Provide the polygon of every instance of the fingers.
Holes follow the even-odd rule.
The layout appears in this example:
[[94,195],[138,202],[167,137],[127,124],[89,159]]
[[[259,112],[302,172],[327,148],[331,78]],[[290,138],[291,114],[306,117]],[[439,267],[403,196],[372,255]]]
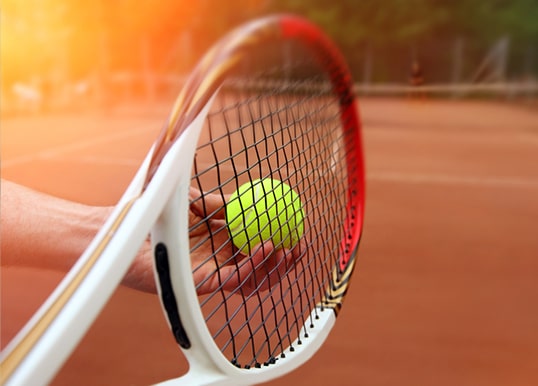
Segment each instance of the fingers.
[[[202,237],[209,232],[213,235],[211,243],[204,243],[191,254],[191,259],[196,269],[195,279],[198,294],[207,294],[221,289],[232,292],[241,292],[243,296],[249,296],[255,291],[266,291],[282,281],[286,274],[301,257],[304,247],[303,242],[291,249],[276,249],[272,242],[264,242],[254,247],[250,256],[243,255],[232,250],[232,246],[228,233],[222,230],[225,217],[225,196],[218,194],[206,194],[191,186],[189,191],[190,207],[189,218],[191,243],[199,243]],[[215,259],[210,262],[203,263],[203,267],[197,264],[204,261],[206,257],[214,253],[217,244],[219,251],[214,255]],[[209,227],[193,227],[202,220],[208,223]],[[202,256],[202,259],[194,258],[198,255]],[[230,246],[222,248],[226,245]]]
[[270,279],[277,264],[276,261],[275,250],[272,242],[265,242],[255,247],[255,252],[250,258],[252,264],[251,270],[246,274],[250,277],[246,284],[248,290],[253,291],[258,290],[263,291],[271,287]]
[[191,211],[199,217],[204,218],[210,215],[216,219],[225,219],[225,200],[226,198],[219,194],[209,194],[200,192],[197,188],[190,187],[189,194],[189,198],[191,202]]
[[149,240],[146,241],[140,250],[133,263],[132,263],[122,281],[122,284],[128,287],[144,292],[153,293],[157,293],[156,283],[154,278],[153,267],[152,249]]
[[255,247],[253,253],[249,256],[237,254],[233,257],[233,263],[220,268],[220,276],[224,279],[222,285],[223,290],[241,294],[246,297],[250,295],[259,287],[259,283],[262,279],[264,275],[261,270],[263,269],[264,261],[274,247],[269,243],[264,243]]
[[254,248],[253,253],[238,262],[236,267],[228,267],[236,270],[234,279],[227,282],[225,286],[225,290],[236,291],[239,287],[245,297],[256,291],[265,291],[270,289],[281,282],[289,270],[296,262],[300,255],[288,249],[275,249],[273,243],[269,241],[260,244]]

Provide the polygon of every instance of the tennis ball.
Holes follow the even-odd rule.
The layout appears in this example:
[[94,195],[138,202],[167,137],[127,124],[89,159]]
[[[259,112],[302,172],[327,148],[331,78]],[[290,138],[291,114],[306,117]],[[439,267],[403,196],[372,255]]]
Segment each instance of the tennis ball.
[[226,206],[226,219],[230,236],[235,246],[245,254],[249,254],[258,243],[271,240],[276,248],[292,248],[302,236],[304,231],[303,220],[304,216],[300,197],[290,186],[277,180],[267,178],[254,180],[240,186],[230,197]]

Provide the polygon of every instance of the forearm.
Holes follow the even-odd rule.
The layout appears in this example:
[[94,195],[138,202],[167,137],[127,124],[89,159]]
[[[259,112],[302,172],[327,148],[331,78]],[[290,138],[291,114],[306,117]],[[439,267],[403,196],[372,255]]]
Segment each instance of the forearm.
[[[64,272],[69,270],[91,242],[110,214],[113,208],[89,206],[40,193],[8,181],[2,180],[0,187],[1,198],[0,253],[2,266],[22,266],[58,270]],[[153,276],[150,242],[146,241],[123,279],[122,283],[132,288],[147,292],[156,292]]]
[[1,218],[0,233],[2,266],[28,266],[67,271],[81,254],[104,222],[106,213],[104,208],[93,207],[65,200],[34,191],[8,181],[2,180],[0,188],[1,196]]

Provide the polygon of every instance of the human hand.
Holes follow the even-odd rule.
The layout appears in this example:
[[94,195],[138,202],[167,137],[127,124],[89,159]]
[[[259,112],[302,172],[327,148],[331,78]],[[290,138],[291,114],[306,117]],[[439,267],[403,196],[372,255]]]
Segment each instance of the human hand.
[[[224,204],[224,199],[221,195],[204,193],[203,201],[198,199],[202,193],[191,187],[189,194],[191,204],[189,212],[189,226],[192,230],[189,235],[191,250],[194,245],[200,245],[191,252],[191,265],[193,269],[194,281],[199,295],[210,293],[220,289],[227,291],[241,290],[243,294],[247,295],[255,291],[265,291],[280,281],[281,276],[299,259],[304,247],[301,242],[291,250],[285,249],[275,249],[273,243],[268,241],[254,247],[250,256],[236,252],[230,239],[226,226]],[[156,293],[156,288],[153,270],[153,255],[149,239],[143,246],[123,280],[124,285],[146,292]],[[201,226],[192,227],[200,222]],[[213,215],[208,218],[208,213]]]

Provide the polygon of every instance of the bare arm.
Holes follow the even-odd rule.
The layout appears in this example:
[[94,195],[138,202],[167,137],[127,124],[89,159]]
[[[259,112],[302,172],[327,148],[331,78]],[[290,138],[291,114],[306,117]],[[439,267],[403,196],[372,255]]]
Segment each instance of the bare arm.
[[[2,266],[25,266],[62,271],[67,272],[90,243],[111,212],[111,208],[90,206],[62,199],[35,191],[3,179],[0,186],[1,198],[1,216],[0,233]],[[155,292],[155,285],[152,272],[149,242],[145,244],[123,280],[122,284],[147,292]]]
[[[85,205],[44,194],[2,179],[0,188],[1,194],[1,218],[0,231],[2,266],[26,266],[67,272],[88,246],[112,211],[112,207],[98,207]],[[272,242],[266,242],[255,249],[251,256],[242,256],[241,259],[251,259],[252,264],[243,264],[240,269],[230,258],[233,252],[227,235],[219,231],[218,242],[227,247],[220,248],[216,258],[219,262],[221,276],[234,278],[226,282],[224,289],[232,291],[241,285],[248,291],[267,288],[258,288],[255,284],[270,272],[275,276],[273,284],[280,273],[273,267],[286,268],[285,260],[291,263],[297,259],[300,248],[295,248],[293,255],[282,249],[275,251]],[[150,241],[146,240],[124,278],[122,284],[141,291],[156,293]],[[195,283],[204,283],[198,290],[199,294],[209,293],[220,287],[215,262],[212,260],[196,270]],[[218,218],[210,220],[209,227],[200,227],[199,230],[190,234],[191,244],[206,238],[210,228],[221,229],[224,223],[224,210],[220,210]],[[218,211],[224,207],[223,197],[219,195],[205,195],[205,206],[208,212]],[[193,266],[197,267],[212,252],[199,248],[190,256]],[[189,216],[189,223],[194,224],[204,219],[203,208],[191,205]],[[190,196],[200,195],[199,191],[191,189]]]

